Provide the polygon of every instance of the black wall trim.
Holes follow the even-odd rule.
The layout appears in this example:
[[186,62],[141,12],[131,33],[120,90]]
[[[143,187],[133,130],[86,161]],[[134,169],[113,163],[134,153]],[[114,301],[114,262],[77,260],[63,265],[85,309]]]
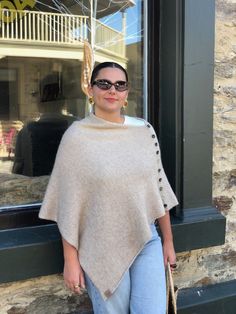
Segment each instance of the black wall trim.
[[28,227],[32,226],[45,224],[49,222],[45,221],[44,221],[40,219],[39,219],[38,215],[40,206],[42,204],[29,204],[31,205],[12,206],[1,208],[0,209],[0,230],[17,228]]
[[25,228],[4,230],[0,231],[0,237],[1,241],[0,246],[0,259],[1,263],[0,272],[0,281],[1,283],[26,279],[44,275],[59,273],[62,271],[63,263],[63,256],[62,251],[61,238],[56,225],[49,225],[30,227]]
[[[159,136],[162,152],[162,161],[169,180],[177,195],[180,204],[176,211],[176,216],[181,217],[189,208],[208,207],[212,205],[212,170],[213,114],[214,46],[215,12],[215,0],[200,0],[196,1],[190,0],[161,0],[160,50],[160,79],[155,84],[160,82],[160,86],[156,85],[156,89],[160,87],[160,97],[159,115],[154,118],[159,118]],[[154,50],[157,45],[153,45]]]
[[182,180],[183,190],[183,208],[190,208],[211,206],[212,200],[212,159],[213,137],[213,102],[214,57],[215,19],[215,0],[200,0],[196,1],[190,0],[184,0],[184,54],[183,77],[183,128],[184,132],[183,137],[183,176]]
[[179,291],[177,302],[178,310],[178,314],[204,314],[208,313],[221,314],[225,313],[230,314],[236,314],[236,280],[226,282],[197,288],[183,289]]
[[[1,241],[0,254],[1,267],[0,270],[0,282],[2,283],[31,278],[43,275],[48,275],[56,273],[61,273],[63,269],[63,258],[61,242],[61,238],[56,225],[51,223],[51,225],[37,226],[28,228],[0,231],[0,238],[4,241]],[[178,294],[178,314],[202,314],[209,313],[220,314],[224,313],[231,314],[235,314],[236,302],[236,280],[214,285],[196,288],[181,289]],[[186,217],[186,221],[178,222],[172,226],[177,229],[184,224],[188,225],[188,220],[197,222],[200,216],[193,212],[191,217]],[[204,216],[206,221],[213,215],[209,213],[214,209],[208,208],[205,212]],[[183,233],[178,235],[185,239],[184,228]],[[211,224],[216,224],[213,218]],[[216,229],[214,233],[216,235],[219,229]],[[221,216],[217,217],[221,222]],[[196,229],[196,232],[201,232]]]
[[183,105],[182,107],[183,99],[183,54],[184,32],[184,11],[183,0],[161,0],[160,28],[160,44],[159,48],[160,58],[160,80],[154,84],[160,83],[155,89],[160,89],[160,95],[158,113],[155,117],[158,121],[159,133],[159,137],[162,153],[162,162],[171,185],[176,194],[180,204],[174,212],[179,217],[183,216],[182,187],[182,179],[183,173],[182,169],[183,157]]
[[160,12],[161,4],[162,0],[147,0],[148,18],[148,54],[147,58],[148,66],[148,118],[149,122],[153,125],[158,135],[159,131],[159,123],[158,125],[159,117],[159,108],[160,90],[159,86],[160,74],[160,37],[159,39],[160,33]]
[[213,207],[207,208],[200,208],[190,209],[186,210],[182,219],[179,219],[175,217],[171,217],[172,219],[172,226],[174,241],[176,252],[180,252],[197,249],[209,247],[219,245],[223,245],[225,241],[225,236],[226,218],[222,215]]
[[[45,275],[60,273],[63,268],[63,257],[61,239],[57,226],[54,223],[49,225],[44,225],[24,228],[3,230],[0,231],[0,259],[1,263],[0,274],[0,283],[25,279]],[[174,218],[172,224],[176,250],[178,252],[218,245],[223,244],[224,242],[225,219],[213,208],[200,209],[190,210],[186,216],[181,220]]]

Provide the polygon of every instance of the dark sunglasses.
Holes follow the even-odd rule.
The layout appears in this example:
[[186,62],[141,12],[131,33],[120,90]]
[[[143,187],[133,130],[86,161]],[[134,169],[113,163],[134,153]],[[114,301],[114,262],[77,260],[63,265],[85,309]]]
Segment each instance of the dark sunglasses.
[[113,86],[115,87],[116,91],[122,92],[127,90],[129,86],[129,83],[126,81],[117,81],[114,83],[111,82],[111,81],[104,79],[100,79],[93,82],[92,85],[96,85],[99,89],[104,90],[108,90]]

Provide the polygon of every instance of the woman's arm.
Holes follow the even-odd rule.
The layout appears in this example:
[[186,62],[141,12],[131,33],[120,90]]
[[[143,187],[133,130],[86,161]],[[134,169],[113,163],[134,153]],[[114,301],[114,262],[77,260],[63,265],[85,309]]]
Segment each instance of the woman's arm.
[[75,292],[80,294],[81,292],[81,288],[85,289],[85,285],[84,274],[79,261],[79,256],[78,252],[75,247],[69,244],[66,240],[62,238],[63,247],[64,259],[64,270],[63,274],[65,283],[68,288]]
[[163,247],[164,263],[166,267],[168,260],[172,269],[176,268],[175,267],[176,261],[176,256],[173,241],[173,237],[171,227],[169,212],[167,211],[165,215],[159,218],[158,219],[158,223],[162,234],[163,242]]

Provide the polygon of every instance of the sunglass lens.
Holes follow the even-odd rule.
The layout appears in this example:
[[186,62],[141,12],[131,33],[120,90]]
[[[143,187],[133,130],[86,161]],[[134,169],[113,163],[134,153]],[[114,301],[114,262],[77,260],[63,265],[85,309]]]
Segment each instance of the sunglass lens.
[[96,84],[100,89],[107,90],[111,88],[112,84],[105,80],[100,80],[96,81]]
[[116,90],[120,91],[124,91],[128,89],[128,83],[125,81],[117,81],[115,84],[115,86]]

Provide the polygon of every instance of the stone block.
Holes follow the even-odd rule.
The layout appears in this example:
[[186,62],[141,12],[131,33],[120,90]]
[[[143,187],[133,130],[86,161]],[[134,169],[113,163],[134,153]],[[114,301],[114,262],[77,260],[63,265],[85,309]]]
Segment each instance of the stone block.
[[217,209],[225,214],[229,214],[228,213],[233,203],[233,201],[232,197],[222,196],[218,196],[220,197],[215,197],[213,201],[215,206],[216,206]]

